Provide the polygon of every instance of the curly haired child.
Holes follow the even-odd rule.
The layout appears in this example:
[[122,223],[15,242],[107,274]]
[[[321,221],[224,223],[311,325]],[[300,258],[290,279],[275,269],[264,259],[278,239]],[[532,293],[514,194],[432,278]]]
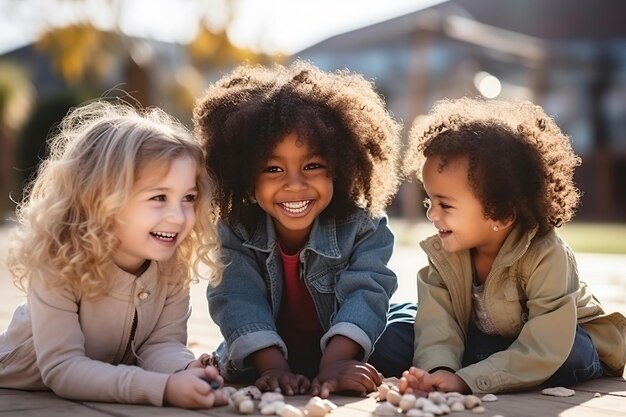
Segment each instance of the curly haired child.
[[[400,375],[412,358],[414,305],[389,305],[389,299],[397,287],[397,277],[387,266],[395,242],[383,209],[398,188],[399,125],[386,110],[382,99],[362,76],[345,71],[324,72],[309,63],[296,62],[288,66],[242,66],[209,87],[193,112],[196,131],[205,143],[208,166],[217,176],[217,202],[220,220],[218,228],[227,265],[221,284],[207,288],[210,314],[225,338],[215,358],[226,381],[253,382],[262,390],[280,389],[287,395],[309,392],[326,398],[332,391],[372,392],[381,382],[378,371]],[[411,348],[400,354],[392,351],[398,337],[408,337]],[[388,312],[394,313],[385,332]],[[395,363],[397,371],[385,369]]]
[[418,310],[415,322],[415,350],[412,368],[404,373],[402,387],[420,391],[450,391],[482,393],[528,389],[541,385],[568,385],[599,377],[605,373],[622,374],[626,358],[626,319],[619,313],[607,314],[585,284],[579,278],[573,253],[554,230],[571,219],[579,200],[579,193],[574,184],[573,173],[580,160],[573,152],[569,140],[539,106],[526,102],[489,101],[464,98],[438,102],[429,116],[417,119],[410,133],[410,152],[405,164],[406,172],[416,172],[426,194],[427,217],[439,232],[420,243],[430,263],[418,273]]
[[186,346],[190,302],[189,285],[199,272],[200,262],[209,266],[213,281],[219,282],[222,268],[218,255],[219,239],[209,216],[213,184],[204,167],[204,150],[187,129],[159,109],[137,110],[121,101],[114,103],[102,100],[71,110],[49,141],[51,151],[28,188],[18,210],[19,225],[8,264],[17,285],[28,293],[26,301],[17,308],[7,330],[0,334],[0,387],[27,390],[51,390],[59,396],[75,400],[169,405],[187,408],[206,408],[227,403],[227,397],[218,387],[222,380],[214,366],[204,366]]

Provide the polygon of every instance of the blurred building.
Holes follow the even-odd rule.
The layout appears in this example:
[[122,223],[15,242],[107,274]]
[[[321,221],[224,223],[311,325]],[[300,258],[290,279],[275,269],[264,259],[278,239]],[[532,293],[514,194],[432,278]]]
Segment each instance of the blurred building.
[[[298,53],[297,57],[310,60],[323,69],[349,68],[373,79],[379,92],[384,95],[390,110],[409,127],[416,116],[427,112],[436,100],[446,97],[477,96],[528,99],[542,105],[572,139],[575,150],[584,160],[577,172],[577,184],[584,194],[576,219],[611,221],[626,221],[626,145],[626,2],[619,0],[450,0],[416,12],[330,38]],[[405,183],[391,209],[392,213],[419,218],[419,186]]]

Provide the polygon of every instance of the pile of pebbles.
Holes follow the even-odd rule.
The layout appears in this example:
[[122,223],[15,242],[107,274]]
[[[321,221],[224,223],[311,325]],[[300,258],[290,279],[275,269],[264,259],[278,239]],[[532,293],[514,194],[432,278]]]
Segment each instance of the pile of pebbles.
[[476,414],[481,414],[486,411],[482,403],[492,402],[498,400],[497,396],[493,394],[487,394],[480,398],[474,395],[466,395],[456,392],[443,393],[439,392],[430,392],[427,397],[418,397],[411,393],[401,394],[397,386],[384,383],[378,387],[378,401],[381,402],[373,412],[374,416],[396,416],[404,413],[408,417],[432,417],[468,410]]
[[239,414],[252,414],[257,408],[262,415],[277,415],[281,417],[323,417],[337,407],[334,403],[326,399],[322,399],[317,396],[312,397],[306,405],[304,411],[297,407],[286,403],[283,395],[279,392],[266,392],[262,393],[256,386],[249,386],[238,389],[227,386],[222,389],[230,396],[229,403],[236,409]]

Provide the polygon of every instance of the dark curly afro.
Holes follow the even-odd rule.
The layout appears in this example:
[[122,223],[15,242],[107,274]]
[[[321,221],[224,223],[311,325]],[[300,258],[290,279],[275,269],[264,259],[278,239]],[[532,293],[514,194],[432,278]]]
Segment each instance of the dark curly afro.
[[212,170],[217,180],[216,203],[220,218],[231,224],[240,221],[243,211],[250,206],[255,180],[267,158],[279,140],[294,132],[320,155],[328,160],[334,183],[333,199],[324,214],[345,215],[355,206],[364,207],[372,216],[382,213],[399,186],[398,163],[400,144],[400,126],[387,111],[383,100],[375,91],[372,84],[359,75],[348,71],[324,72],[307,62],[297,61],[288,66],[276,65],[271,67],[243,65],[210,86],[196,104],[193,117],[195,132],[206,148],[207,169]]
[[582,162],[574,153],[569,139],[540,107],[527,101],[513,102],[472,98],[463,98],[456,100],[443,100],[436,103],[430,114],[416,119],[409,133],[409,145],[403,168],[405,175],[416,174],[418,179],[422,181],[422,170],[425,159],[433,155],[441,156],[444,165],[449,160],[459,157],[468,157],[469,163],[468,181],[478,199],[483,203],[486,217],[496,220],[514,219],[526,230],[538,227],[538,236],[571,220],[579,203],[580,194],[573,181],[574,170]]

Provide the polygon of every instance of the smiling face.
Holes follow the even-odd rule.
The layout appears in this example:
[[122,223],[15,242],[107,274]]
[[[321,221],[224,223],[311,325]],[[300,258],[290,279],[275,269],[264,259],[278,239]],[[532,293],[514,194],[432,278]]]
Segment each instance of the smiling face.
[[327,161],[322,157],[313,153],[306,141],[298,138],[297,134],[293,133],[287,135],[278,142],[265,163],[256,179],[255,186],[255,197],[260,207],[272,217],[281,243],[285,249],[294,254],[305,244],[314,221],[321,212],[330,204],[333,194],[333,183]]
[[501,226],[499,222],[495,222],[485,216],[483,204],[475,195],[468,181],[468,160],[466,156],[448,160],[446,165],[441,169],[441,158],[437,156],[430,156],[425,161],[422,173],[424,188],[427,195],[427,217],[437,229],[444,249],[449,252],[453,252],[475,248],[478,252],[497,253],[502,243],[502,234],[494,232],[493,226]]
[[121,208],[116,219],[115,232],[120,244],[113,256],[114,263],[123,270],[135,274],[141,269],[146,260],[165,261],[173,256],[177,247],[189,234],[195,223],[195,202],[197,194],[196,181],[196,164],[189,156],[174,159],[166,170],[161,163],[149,163],[139,172],[129,198]]

